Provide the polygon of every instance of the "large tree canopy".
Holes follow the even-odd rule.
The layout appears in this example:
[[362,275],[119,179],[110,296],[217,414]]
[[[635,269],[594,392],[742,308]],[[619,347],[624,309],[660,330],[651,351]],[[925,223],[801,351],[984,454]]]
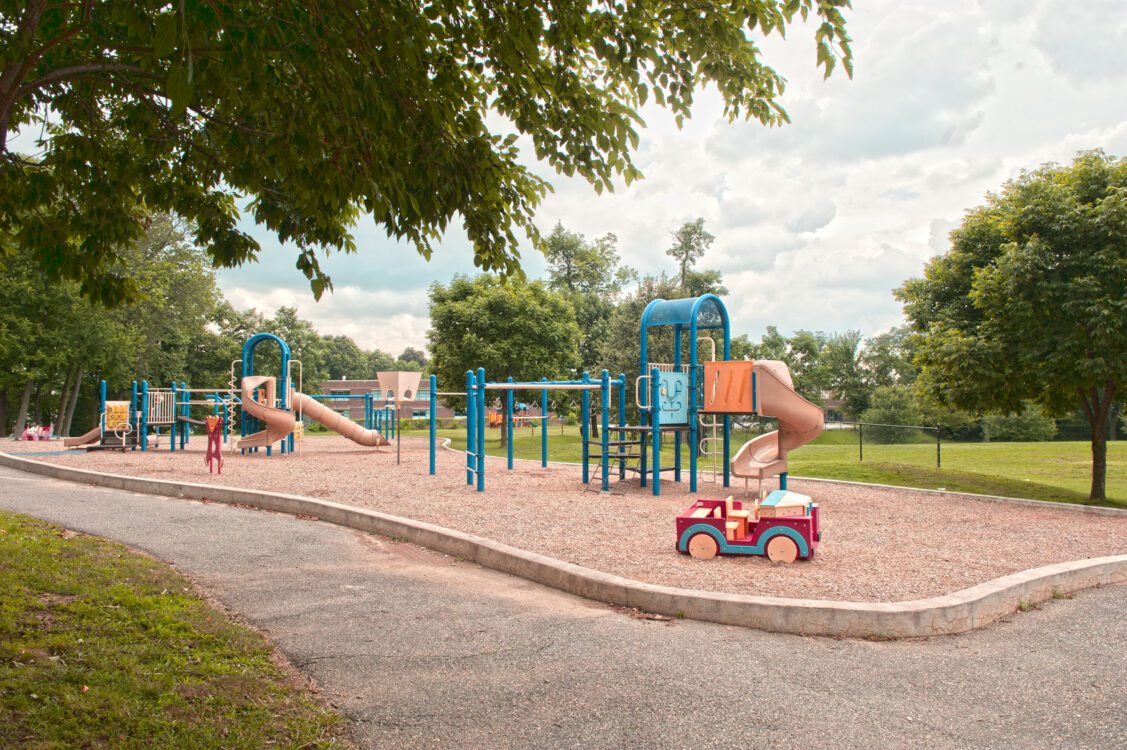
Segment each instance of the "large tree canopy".
[[[849,0],[738,0],[692,4],[652,0],[624,3],[548,0],[518,3],[477,0],[390,0],[368,3],[281,0],[270,2],[0,0],[0,231],[36,254],[44,268],[82,282],[86,292],[112,303],[137,291],[118,253],[142,235],[147,214],[169,211],[186,218],[217,265],[234,266],[255,257],[259,245],[237,225],[239,197],[249,197],[253,220],[301,248],[297,262],[318,297],[330,283],[318,266],[318,248],[355,251],[350,229],[361,212],[370,213],[389,235],[412,243],[423,255],[457,216],[472,242],[477,266],[508,272],[519,268],[516,230],[537,238],[532,215],[549,186],[518,159],[517,138],[526,135],[535,156],[563,174],[580,174],[601,191],[619,174],[627,184],[640,175],[630,159],[641,121],[636,110],[651,97],[681,118],[689,115],[697,86],[716,85],[730,117],[753,117],[769,125],[787,120],[777,101],[784,80],[764,62],[756,41],[814,13],[823,20],[815,29],[818,63],[829,74],[839,59],[849,71],[851,58],[841,10]],[[35,158],[11,152],[10,137],[18,130],[44,134]]]
[[1007,183],[999,194],[989,196],[985,205],[972,210],[951,236],[952,250],[928,264],[923,278],[909,280],[897,292],[914,327],[923,336],[916,360],[923,366],[920,379],[938,401],[981,412],[1021,412],[1028,398],[1057,414],[1073,410],[1079,400],[1092,428],[1093,469],[1091,499],[1105,498],[1106,438],[1111,404],[1127,384],[1127,160],[1111,158],[1099,151],[1081,153],[1068,168],[1049,165]]

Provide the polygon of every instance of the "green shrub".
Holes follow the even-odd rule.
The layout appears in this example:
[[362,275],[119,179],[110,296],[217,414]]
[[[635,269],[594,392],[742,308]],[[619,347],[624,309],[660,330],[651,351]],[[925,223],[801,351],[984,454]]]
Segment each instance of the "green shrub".
[[984,440],[992,440],[1022,442],[1035,442],[1051,440],[1057,431],[1055,420],[1045,415],[1039,406],[1026,401],[1023,411],[1014,415],[990,415],[983,419]]

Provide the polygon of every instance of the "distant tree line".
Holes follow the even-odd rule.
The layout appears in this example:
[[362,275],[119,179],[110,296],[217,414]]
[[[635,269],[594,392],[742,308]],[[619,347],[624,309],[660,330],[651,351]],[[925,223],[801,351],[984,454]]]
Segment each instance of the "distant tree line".
[[[150,216],[143,239],[122,249],[118,272],[136,279],[139,299],[110,309],[83,296],[79,283],[46,273],[34,257],[9,238],[2,237],[0,296],[0,434],[21,433],[27,425],[52,426],[55,435],[86,431],[96,420],[100,380],[106,380],[110,398],[128,398],[132,381],[146,380],[157,388],[184,381],[191,387],[228,387],[232,360],[238,359],[247,337],[259,332],[273,333],[285,340],[302,364],[304,384],[312,390],[329,378],[374,378],[379,370],[424,371],[428,362],[423,352],[410,346],[397,357],[379,350],[363,351],[350,337],[321,335],[291,307],[280,307],[271,317],[254,310],[236,311],[218,290],[210,256],[188,241],[185,224],[167,215]],[[264,372],[277,367],[277,348],[263,346],[257,353],[256,367]]]

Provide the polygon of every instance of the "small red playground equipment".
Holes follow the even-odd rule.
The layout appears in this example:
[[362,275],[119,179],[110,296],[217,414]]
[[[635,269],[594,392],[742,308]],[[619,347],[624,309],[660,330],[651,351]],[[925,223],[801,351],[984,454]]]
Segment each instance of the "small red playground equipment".
[[745,509],[740,501],[734,501],[731,496],[724,500],[699,499],[676,518],[677,550],[699,559],[710,559],[718,555],[764,555],[774,562],[792,562],[798,558],[809,559],[813,557],[820,541],[818,506],[807,496],[784,490],[776,490],[756,500],[750,509]]
[[222,428],[225,422],[222,417],[215,415],[208,415],[204,421],[207,429],[208,445],[205,460],[211,474],[213,467],[213,461],[217,463],[215,473],[221,474],[223,462],[222,450]]

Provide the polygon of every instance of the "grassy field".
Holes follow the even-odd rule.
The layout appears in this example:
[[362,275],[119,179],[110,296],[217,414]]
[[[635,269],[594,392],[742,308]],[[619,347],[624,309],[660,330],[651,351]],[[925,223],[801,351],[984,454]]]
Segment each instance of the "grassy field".
[[[936,448],[933,434],[915,438],[918,442],[896,445],[880,445],[866,441],[863,446],[863,462],[859,458],[857,434],[850,431],[828,431],[811,444],[791,452],[788,465],[793,475],[1007,496],[1087,504],[1091,478],[1091,451],[1089,442],[995,443],[941,443],[941,468],[936,468]],[[1108,443],[1107,505],[1127,508],[1127,441]],[[582,460],[578,427],[553,426],[549,428],[548,460],[577,463]],[[514,439],[514,458],[540,459],[540,430],[520,429]],[[500,429],[486,430],[486,450],[490,455],[505,456],[500,444]],[[453,449],[465,450],[465,429],[439,430],[441,436],[450,438]],[[733,454],[748,436],[733,430],[732,447]],[[672,448],[665,446],[663,462],[672,460]],[[426,431],[416,431],[410,434],[426,435]],[[683,463],[687,466],[687,455],[683,454]]]
[[291,684],[271,658],[269,646],[258,634],[236,625],[198,598],[186,580],[161,563],[134,553],[120,545],[72,533],[26,516],[0,512],[0,747],[122,747],[257,748],[271,746],[313,748],[349,747],[344,719],[315,705],[304,690]]

